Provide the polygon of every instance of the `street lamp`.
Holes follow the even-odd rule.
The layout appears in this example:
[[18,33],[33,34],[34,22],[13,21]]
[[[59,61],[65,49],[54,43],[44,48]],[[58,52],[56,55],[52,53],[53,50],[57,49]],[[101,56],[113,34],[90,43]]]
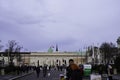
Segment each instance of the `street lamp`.
[[79,57],[80,49],[77,53],[77,64],[79,64]]
[[8,50],[8,66],[10,61],[10,57],[9,48]]
[[118,55],[120,54],[120,37],[118,37],[117,42],[118,52],[117,56]]
[[77,64],[79,64],[79,58],[80,50],[76,52],[77,56]]
[[85,60],[86,58],[86,63],[88,63],[88,47],[86,47],[86,55],[85,58],[86,56]]
[[2,53],[2,65],[4,68],[4,55]]
[[82,63],[82,48],[80,52],[81,54],[81,65]]

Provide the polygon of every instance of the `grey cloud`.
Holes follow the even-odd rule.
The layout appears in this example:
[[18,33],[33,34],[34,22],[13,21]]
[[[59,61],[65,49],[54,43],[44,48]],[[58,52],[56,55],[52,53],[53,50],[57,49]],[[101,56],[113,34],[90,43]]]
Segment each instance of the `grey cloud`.
[[120,8],[119,10],[120,4],[119,6],[120,2],[119,0],[112,1],[114,0],[101,0],[97,1],[89,0],[85,1],[85,0],[41,0],[19,0],[17,1],[13,0],[9,1],[1,0],[0,3],[0,39],[5,42],[10,39],[14,39],[21,43],[24,47],[28,48],[28,50],[38,51],[38,50],[42,51],[46,51],[49,47],[51,45],[53,45],[58,44],[60,48],[61,51],[68,50],[74,51],[74,50],[78,49],[82,46],[86,45],[90,45],[94,42],[95,43],[101,43],[105,41],[111,41],[115,43],[117,37],[120,36],[120,30],[119,32],[120,26]]

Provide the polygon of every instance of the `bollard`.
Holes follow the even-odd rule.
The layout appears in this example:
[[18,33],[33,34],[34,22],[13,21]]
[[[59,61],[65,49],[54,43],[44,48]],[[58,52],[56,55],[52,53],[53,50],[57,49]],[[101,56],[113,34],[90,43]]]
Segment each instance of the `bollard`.
[[108,78],[109,80],[113,80],[112,77],[113,76],[108,76]]
[[103,80],[108,80],[108,74],[102,74],[102,76]]
[[101,75],[91,74],[90,76],[90,80],[102,80],[102,79]]
[[4,69],[1,69],[1,75],[5,75]]
[[113,74],[117,74],[117,69],[116,68],[113,70]]
[[62,74],[60,74],[60,80],[65,80],[64,75]]
[[48,77],[52,74],[48,73]]

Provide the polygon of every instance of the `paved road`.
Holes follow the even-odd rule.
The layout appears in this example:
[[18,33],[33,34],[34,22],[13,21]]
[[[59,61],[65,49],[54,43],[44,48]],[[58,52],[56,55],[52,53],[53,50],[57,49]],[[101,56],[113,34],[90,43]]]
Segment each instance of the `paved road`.
[[[21,79],[15,79],[18,80],[59,80],[60,77],[59,76],[60,74],[64,74],[64,71],[53,70],[49,71],[48,71],[51,75],[44,78],[41,70],[40,76],[38,79],[35,72],[34,72],[30,74],[20,78]],[[0,74],[0,80],[8,80],[12,77],[18,76],[16,75],[7,75],[1,76]],[[120,80],[120,75],[113,75],[113,78],[116,79]],[[84,77],[84,79],[82,80],[89,80],[89,78],[88,77]],[[104,80],[104,78],[102,79],[103,80]],[[19,74],[19,76],[20,76],[20,75]],[[105,79],[105,80],[106,80],[107,79]]]
[[47,72],[51,73],[50,74],[50,76],[43,77],[43,75],[42,70],[39,77],[38,79],[35,72],[27,76],[25,76],[20,79],[17,80],[59,80],[59,75],[65,73],[62,71],[52,70]]
[[13,77],[16,77],[13,75],[3,75],[5,76],[0,75],[0,80],[7,80]]
[[19,77],[32,73],[32,71],[28,73],[24,73],[17,75],[18,74],[13,74],[12,72],[12,74],[0,75],[0,80],[7,80],[12,79],[16,77]]
[[[50,73],[50,76],[46,76],[44,79],[43,74],[41,70],[40,77],[38,78],[37,79],[36,72],[33,72],[29,74],[18,79],[14,79],[17,80],[60,80],[60,76],[59,78],[60,74],[64,74],[64,71],[52,70],[47,72]],[[8,80],[14,77],[20,76],[22,75],[7,75],[1,76],[0,74],[0,80]],[[90,79],[84,78],[84,80],[88,80]]]
[[[60,80],[60,76],[59,78],[60,74],[64,74],[64,71],[53,70],[49,71],[50,75],[50,76],[43,77],[42,71],[41,70],[40,77],[38,79],[35,72],[27,76],[22,77],[21,79],[16,79],[19,80]],[[90,78],[86,77],[82,80],[90,80],[88,79]]]

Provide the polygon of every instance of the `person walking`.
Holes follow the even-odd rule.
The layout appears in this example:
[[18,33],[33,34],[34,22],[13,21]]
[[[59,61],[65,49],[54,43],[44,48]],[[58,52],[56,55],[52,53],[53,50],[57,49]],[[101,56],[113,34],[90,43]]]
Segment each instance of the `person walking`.
[[100,64],[99,69],[98,71],[101,76],[102,74],[102,70],[103,72],[102,67]]
[[75,64],[73,59],[70,59],[69,61],[69,65],[66,69],[66,80],[82,80],[82,74],[81,70],[79,66]]
[[44,65],[43,68],[43,77],[46,77],[47,73],[47,65]]
[[37,78],[39,78],[40,72],[40,67],[38,66],[37,65],[36,70]]
[[113,69],[111,65],[109,63],[108,68],[108,76],[109,80],[113,80],[112,77],[113,73]]

